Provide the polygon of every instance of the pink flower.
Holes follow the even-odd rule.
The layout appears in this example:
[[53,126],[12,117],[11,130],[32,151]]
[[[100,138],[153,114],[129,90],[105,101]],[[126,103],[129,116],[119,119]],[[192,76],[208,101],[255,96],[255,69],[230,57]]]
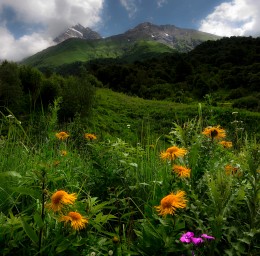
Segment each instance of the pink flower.
[[209,240],[214,240],[215,238],[215,237],[207,235],[208,234],[202,234],[201,237],[204,238],[208,239]]
[[194,245],[198,245],[204,242],[205,241],[201,238],[191,237],[191,241]]
[[186,243],[190,243],[191,242],[191,238],[194,237],[194,233],[192,232],[188,232],[184,234],[183,234],[180,239],[181,242]]

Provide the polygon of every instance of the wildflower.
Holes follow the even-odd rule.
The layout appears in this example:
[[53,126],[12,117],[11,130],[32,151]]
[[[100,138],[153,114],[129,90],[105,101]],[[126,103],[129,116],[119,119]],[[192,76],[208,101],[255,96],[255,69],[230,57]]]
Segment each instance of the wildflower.
[[231,175],[232,173],[232,175],[236,174],[239,168],[238,167],[230,166],[232,165],[227,165],[226,164],[225,169],[227,175]]
[[59,190],[52,195],[51,200],[51,204],[47,205],[49,207],[55,212],[58,211],[60,211],[63,206],[67,204],[73,204],[76,199],[76,195],[75,193],[71,194],[69,194],[66,192],[62,190]]
[[91,256],[96,256],[96,253],[95,252],[91,252],[90,255]]
[[185,208],[187,200],[185,198],[185,192],[183,191],[177,191],[177,194],[171,193],[162,199],[159,206],[155,206],[156,210],[160,213],[158,214],[161,215],[165,216],[168,214],[169,214],[173,215],[178,208]]
[[215,237],[207,235],[208,234],[202,234],[201,237],[209,240],[214,240],[215,238]]
[[93,140],[97,139],[96,135],[88,133],[85,133],[84,137],[88,140],[92,141]]
[[218,139],[225,138],[226,134],[225,130],[221,128],[220,127],[220,126],[213,127],[209,126],[210,127],[205,128],[203,132],[201,133],[209,137],[213,140],[214,139]]
[[173,167],[173,173],[174,171],[177,175],[178,173],[178,176],[182,178],[189,177],[190,177],[190,175],[191,169],[189,169],[183,166],[175,165]]
[[113,254],[113,250],[109,250],[108,253],[109,256],[112,256]]
[[117,236],[114,236],[112,239],[113,243],[117,244],[117,242],[118,244],[120,240],[119,239]]
[[53,162],[53,166],[55,166],[55,167],[59,165],[60,163],[60,161],[56,160]]
[[70,136],[65,132],[58,132],[60,133],[56,133],[56,137],[60,140],[64,140],[68,138]]
[[67,155],[67,151],[65,150],[63,150],[59,153],[61,153],[61,156],[66,156]]
[[88,222],[89,221],[80,214],[81,213],[75,212],[69,212],[68,215],[64,216],[61,217],[60,221],[64,221],[66,223],[70,222],[71,226],[74,230],[79,230],[85,228],[85,227]]
[[231,148],[232,146],[232,142],[228,141],[222,141],[218,143],[220,144],[225,148]]
[[177,158],[178,157],[183,157],[187,152],[187,150],[183,148],[178,148],[177,146],[173,146],[169,148],[164,152],[161,152],[160,157],[163,159],[168,159],[173,160]]
[[191,236],[191,241],[194,245],[198,245],[204,242],[204,240],[203,239],[199,237],[200,238],[192,237]]
[[188,232],[184,234],[183,234],[180,239],[181,242],[186,243],[190,243],[191,242],[191,238],[194,237],[194,233],[192,232]]

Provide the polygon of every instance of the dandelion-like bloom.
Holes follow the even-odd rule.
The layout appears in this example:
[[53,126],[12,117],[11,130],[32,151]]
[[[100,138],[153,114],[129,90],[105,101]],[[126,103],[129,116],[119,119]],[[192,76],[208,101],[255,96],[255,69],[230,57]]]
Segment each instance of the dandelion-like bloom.
[[183,178],[190,177],[190,175],[191,169],[189,169],[183,166],[175,165],[173,167],[173,172],[175,172],[179,177]]
[[91,141],[97,139],[96,135],[88,133],[85,133],[84,137],[89,140]]
[[212,140],[215,139],[221,139],[226,137],[226,133],[224,129],[220,128],[220,126],[213,127],[209,126],[210,127],[205,128],[203,132],[201,133],[205,135],[206,135],[206,136],[211,138]]
[[59,153],[61,153],[61,156],[66,156],[67,155],[67,151],[65,150],[63,150]]
[[67,133],[62,131],[63,132],[56,133],[56,137],[60,140],[64,140],[68,138],[69,136]]
[[88,222],[88,220],[79,213],[77,212],[69,212],[68,215],[64,216],[61,217],[60,221],[63,222],[63,220],[66,224],[70,222],[71,227],[75,230],[79,230],[85,228],[85,227]]
[[232,146],[232,142],[228,141],[222,141],[218,143],[220,144],[225,148],[231,148]]
[[239,168],[238,167],[230,166],[232,165],[227,165],[226,164],[225,169],[227,175],[231,175],[232,173],[232,175],[236,174]]
[[161,152],[160,157],[165,160],[167,159],[171,160],[175,160],[178,157],[183,157],[187,152],[187,150],[183,148],[178,148],[177,146],[173,146],[169,148],[164,152]]
[[51,200],[51,204],[48,204],[47,207],[51,208],[54,212],[59,211],[61,210],[63,206],[69,204],[73,204],[76,199],[77,198],[75,193],[69,194],[66,192],[62,190],[59,190],[52,195]]
[[187,201],[185,197],[185,192],[183,191],[177,191],[177,194],[171,193],[162,199],[159,206],[155,206],[156,209],[159,213],[159,215],[165,216],[168,214],[169,214],[173,215],[178,208],[184,208],[186,207],[186,203]]

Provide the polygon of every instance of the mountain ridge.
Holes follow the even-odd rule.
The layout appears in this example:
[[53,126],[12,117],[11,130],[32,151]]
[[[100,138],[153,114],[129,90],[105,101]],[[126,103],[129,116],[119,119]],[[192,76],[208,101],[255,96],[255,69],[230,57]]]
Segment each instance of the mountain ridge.
[[[124,33],[103,38],[96,32],[79,24],[66,31],[64,35],[60,35],[60,39],[64,39],[59,43],[33,55],[23,60],[21,64],[25,64],[40,68],[45,67],[55,67],[75,62],[83,62],[100,58],[120,58],[126,56],[132,61],[146,59],[162,53],[176,51],[183,52],[187,52],[193,49],[198,45],[205,41],[219,39],[220,37],[203,32],[191,29],[182,29],[172,25],[156,25],[149,22],[144,22],[129,30]],[[136,47],[140,47],[146,51],[146,55],[137,55],[143,50],[133,49]],[[131,57],[129,53],[136,55]],[[144,42],[141,44],[138,42]]]

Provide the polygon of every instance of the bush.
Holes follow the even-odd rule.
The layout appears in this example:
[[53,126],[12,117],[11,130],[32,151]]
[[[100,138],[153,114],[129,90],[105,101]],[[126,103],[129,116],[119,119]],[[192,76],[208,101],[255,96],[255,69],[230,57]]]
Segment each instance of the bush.
[[253,96],[247,96],[236,100],[234,102],[232,105],[232,107],[237,108],[244,108],[249,110],[258,111],[260,108],[260,100]]

